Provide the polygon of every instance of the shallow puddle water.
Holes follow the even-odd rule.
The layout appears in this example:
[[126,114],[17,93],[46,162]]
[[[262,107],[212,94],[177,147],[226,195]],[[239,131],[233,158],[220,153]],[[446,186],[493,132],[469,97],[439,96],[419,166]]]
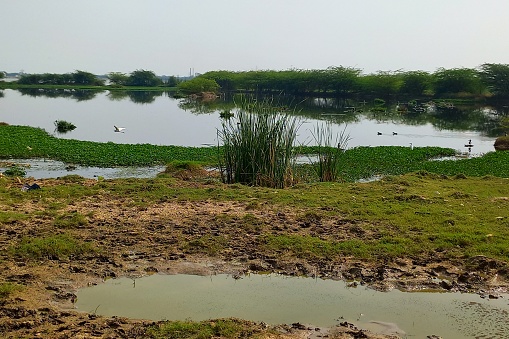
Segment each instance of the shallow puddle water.
[[506,295],[498,299],[484,299],[475,294],[416,292],[411,293],[398,291],[380,292],[361,286],[351,288],[341,281],[254,274],[235,279],[228,275],[199,276],[195,275],[156,275],[135,279],[124,278],[107,280],[104,284],[80,289],[75,307],[81,311],[103,315],[155,320],[204,320],[213,318],[234,317],[273,324],[288,324],[296,322],[323,327],[332,327],[346,320],[361,328],[384,334],[397,334],[403,338],[412,337],[423,338],[433,334],[448,338],[503,338],[509,334],[509,301]]
[[10,167],[11,164],[16,164],[24,169],[26,173],[26,177],[32,177],[36,179],[55,178],[70,175],[78,175],[87,178],[93,178],[102,177],[106,179],[131,178],[150,178],[154,177],[165,169],[165,166],[139,167],[115,167],[109,168],[93,167],[74,165],[70,167],[63,162],[43,159],[10,159],[0,163],[0,172],[2,172]]

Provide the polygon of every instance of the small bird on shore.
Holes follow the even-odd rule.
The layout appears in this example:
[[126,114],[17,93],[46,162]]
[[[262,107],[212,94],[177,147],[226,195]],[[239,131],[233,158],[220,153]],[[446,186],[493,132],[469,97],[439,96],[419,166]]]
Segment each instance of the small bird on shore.
[[119,127],[118,127],[114,125],[114,131],[117,132],[121,132],[123,133],[126,129],[127,128]]
[[397,135],[399,133],[395,132],[392,132],[393,135]]

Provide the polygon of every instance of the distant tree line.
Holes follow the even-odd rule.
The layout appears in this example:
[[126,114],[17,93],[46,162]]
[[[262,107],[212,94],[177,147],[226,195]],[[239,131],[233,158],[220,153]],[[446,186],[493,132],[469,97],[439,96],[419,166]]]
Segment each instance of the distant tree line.
[[104,81],[100,79],[95,75],[91,73],[83,71],[76,71],[72,73],[60,74],[45,73],[43,74],[23,74],[18,81],[18,84],[41,85],[79,85],[100,86],[104,86]]
[[[105,80],[101,79],[97,76],[88,72],[78,70],[72,73],[60,74],[45,73],[43,74],[24,74],[18,81],[19,84],[37,85],[75,85],[98,86],[105,86]],[[144,70],[137,70],[129,74],[117,72],[112,72],[107,75],[110,85],[117,86],[132,86],[149,87],[165,86],[174,87],[179,83],[178,77],[170,76],[166,83],[152,71]]]
[[[221,70],[208,72],[192,79],[185,81],[173,76],[164,81],[152,71],[144,70],[137,70],[128,74],[117,72],[111,72],[106,75],[110,86],[119,87],[129,86],[148,87],[156,87],[160,86],[177,87],[184,93],[211,92],[229,92],[242,91],[262,93],[283,93],[292,95],[341,96],[355,94],[374,95],[382,97],[404,95],[446,97],[456,96],[485,97],[490,96],[509,97],[509,64],[486,63],[476,68],[456,68],[450,69],[440,68],[432,73],[424,71],[382,71],[364,75],[360,69],[338,66],[320,70],[309,70],[295,69],[278,71],[274,70],[247,71],[239,72]],[[45,85],[75,85],[104,86],[106,81],[91,73],[80,71],[65,74],[25,74],[18,80],[18,84]]]
[[380,96],[406,95],[417,96],[501,96],[505,97],[509,96],[509,64],[494,64],[486,63],[476,69],[464,68],[445,69],[441,68],[433,73],[422,71],[412,71],[380,72],[364,75],[360,69],[345,67],[332,67],[322,70],[290,70],[278,71],[268,70],[239,72],[225,71],[209,71],[198,78],[214,80],[222,91],[244,91],[264,93],[271,92],[281,92],[294,95],[345,95],[359,93]]

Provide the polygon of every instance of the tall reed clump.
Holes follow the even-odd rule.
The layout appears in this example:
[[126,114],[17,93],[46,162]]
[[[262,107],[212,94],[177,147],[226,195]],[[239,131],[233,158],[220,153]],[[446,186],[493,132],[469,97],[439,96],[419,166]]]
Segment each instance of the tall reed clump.
[[317,145],[317,155],[318,159],[315,165],[317,176],[321,182],[328,182],[337,181],[340,177],[340,170],[339,163],[350,138],[348,134],[346,134],[346,128],[340,133],[336,135],[333,135],[331,123],[327,122],[324,126],[316,125],[313,133],[312,133],[314,140]]
[[279,188],[287,187],[293,183],[293,167],[295,163],[296,156],[293,150],[300,123],[297,117],[281,112],[268,101],[259,102],[247,100],[241,103],[235,119],[229,119],[222,122],[222,129],[218,131],[218,140],[223,145],[220,164],[224,182]]

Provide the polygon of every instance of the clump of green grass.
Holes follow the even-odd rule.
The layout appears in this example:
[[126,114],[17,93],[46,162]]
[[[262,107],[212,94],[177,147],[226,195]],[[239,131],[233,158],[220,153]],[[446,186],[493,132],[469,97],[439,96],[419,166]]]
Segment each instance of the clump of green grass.
[[214,256],[221,252],[225,247],[226,243],[226,239],[223,237],[204,236],[199,238],[194,239],[182,245],[183,249],[188,253],[203,253],[212,256]]
[[54,123],[56,131],[59,133],[66,133],[75,129],[76,129],[76,126],[73,124],[64,120],[56,120]]
[[19,244],[11,248],[12,255],[27,259],[45,259],[56,260],[67,259],[73,257],[78,257],[86,254],[95,252],[95,249],[91,243],[79,241],[67,234],[60,234],[60,235],[38,238],[23,238]]
[[222,122],[222,130],[218,131],[218,138],[223,146],[223,156],[220,161],[224,182],[279,188],[285,187],[293,183],[293,167],[295,163],[295,154],[293,150],[299,124],[297,118],[288,114],[281,113],[267,102],[255,102],[244,102],[235,119],[229,119]]
[[185,321],[170,321],[151,327],[147,332],[150,338],[159,339],[198,339],[221,338],[243,338],[251,335],[252,330],[250,330],[241,323],[241,321],[234,319],[218,319],[199,322]]
[[17,284],[9,282],[3,282],[5,283],[0,283],[0,299],[4,299],[8,297],[12,294],[23,289],[23,287]]
[[19,166],[12,166],[4,171],[3,174],[7,176],[14,177],[22,177],[26,176],[26,171],[23,167]]
[[83,215],[75,211],[73,212],[72,212],[57,216],[54,221],[54,225],[59,228],[77,228],[85,226],[88,224],[88,219]]
[[160,176],[169,175],[169,176],[182,179],[187,180],[191,179],[195,177],[206,176],[206,171],[201,163],[193,161],[173,161],[168,164],[163,172],[158,175]]

